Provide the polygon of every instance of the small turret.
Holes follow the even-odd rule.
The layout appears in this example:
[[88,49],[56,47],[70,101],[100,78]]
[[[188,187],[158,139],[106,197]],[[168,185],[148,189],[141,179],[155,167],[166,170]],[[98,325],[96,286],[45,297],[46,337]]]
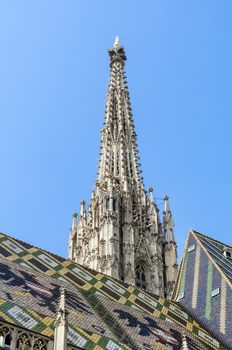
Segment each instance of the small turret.
[[181,350],[188,350],[189,349],[186,336],[185,334],[182,334],[181,339],[182,337],[182,343]]
[[83,243],[83,237],[85,228],[87,224],[87,215],[85,205],[85,201],[83,200],[82,199],[81,204],[80,212],[79,217],[76,212],[73,215],[72,224],[69,241],[69,246],[68,244],[69,250],[69,258],[75,260],[79,263],[82,263],[82,259],[81,254]]
[[159,228],[159,222],[158,209],[156,205],[153,193],[153,188],[151,187],[149,187],[148,192],[149,190],[149,195],[148,199],[149,203],[149,214],[150,224],[149,224],[151,232],[155,234],[158,234]]
[[166,195],[164,198],[164,205],[163,220],[164,238],[164,242],[170,243],[171,242],[175,243],[174,230],[174,222],[173,220],[171,211],[169,207],[169,197]]
[[87,222],[87,218],[85,205],[85,201],[83,199],[80,204],[81,204],[80,214],[79,221],[79,225],[83,227],[84,226],[85,226]]
[[77,214],[75,211],[73,214],[72,222],[71,233],[75,233],[77,229]]
[[54,350],[66,350],[67,348],[67,336],[68,322],[67,318],[68,314],[66,309],[65,300],[65,290],[62,286],[60,289],[60,298],[58,306],[57,314],[55,322],[54,344]]
[[153,188],[150,186],[148,190],[149,192],[149,199],[150,203],[155,203],[154,197],[153,194]]
[[174,222],[172,218],[172,214],[169,205],[169,199],[167,195],[164,198],[163,224],[164,244],[163,250],[164,254],[165,279],[165,293],[167,298],[171,299],[177,277],[178,270],[177,255],[177,248],[174,235]]
[[73,214],[72,220],[72,224],[70,229],[70,233],[68,245],[68,256],[71,260],[75,254],[77,239],[77,214],[75,211]]

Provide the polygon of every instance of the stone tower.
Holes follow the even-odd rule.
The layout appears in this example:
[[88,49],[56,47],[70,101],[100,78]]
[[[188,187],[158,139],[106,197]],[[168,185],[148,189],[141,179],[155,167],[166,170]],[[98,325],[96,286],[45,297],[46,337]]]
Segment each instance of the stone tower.
[[[101,140],[98,179],[86,212],[85,201],[81,201],[81,209],[79,215],[74,214],[69,241],[69,258],[74,260],[80,264],[104,273],[129,284],[135,285],[161,296],[166,295],[170,296],[169,283],[176,280],[176,269],[173,275],[173,266],[177,264],[176,250],[170,250],[173,257],[169,259],[168,252],[170,241],[166,242],[159,216],[159,212],[154,199],[152,188],[150,186],[148,196],[145,190],[141,174],[137,138],[134,125],[127,83],[124,69],[126,58],[124,49],[116,38],[113,48],[109,50],[110,64],[110,80],[106,103],[106,108],[104,126],[101,132]],[[164,220],[164,231],[171,232],[171,221]],[[173,232],[171,243],[175,245]],[[166,212],[171,213],[166,204]],[[164,276],[167,270],[168,277]]]
[[177,279],[178,272],[177,255],[177,246],[175,241],[174,232],[174,223],[171,212],[169,207],[168,196],[165,196],[164,201],[163,224],[163,234],[164,232],[163,246],[164,266],[165,290],[167,298],[171,298],[174,290],[175,283]]

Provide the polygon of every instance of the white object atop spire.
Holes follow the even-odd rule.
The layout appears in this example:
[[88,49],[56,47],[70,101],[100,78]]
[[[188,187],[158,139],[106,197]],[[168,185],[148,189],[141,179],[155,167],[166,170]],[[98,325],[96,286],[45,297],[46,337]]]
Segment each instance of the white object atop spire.
[[119,37],[117,36],[116,35],[115,40],[113,47],[115,48],[119,48],[120,46],[119,41]]

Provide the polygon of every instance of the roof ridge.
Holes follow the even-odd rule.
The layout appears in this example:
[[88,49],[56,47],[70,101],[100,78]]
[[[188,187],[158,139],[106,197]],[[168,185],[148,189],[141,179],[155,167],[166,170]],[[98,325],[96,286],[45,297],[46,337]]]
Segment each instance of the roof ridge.
[[[229,278],[224,272],[222,268],[217,261],[210,253],[207,248],[204,244],[197,235],[199,234],[192,230],[193,236],[195,235],[196,239],[200,245],[200,246],[207,255],[208,257],[213,263],[217,269],[218,271],[226,281],[229,285],[231,289],[232,287],[232,282]],[[203,234],[202,236],[204,236]]]
[[193,229],[192,230],[196,235],[201,236],[205,238],[220,244],[224,246],[229,247],[231,249],[232,249],[232,245],[229,245],[220,241],[217,240],[207,235],[201,233]]
[[8,234],[1,232],[0,233],[1,234],[5,236],[11,238],[9,239],[13,239],[19,242],[19,243],[23,243],[25,245],[31,246],[31,248],[36,248],[54,256],[55,257],[60,258],[58,259],[71,260],[68,258],[66,258],[62,256],[55,253],[53,253],[41,247],[39,247],[35,245],[28,243],[20,239],[14,237]]
[[[104,276],[114,281],[114,282],[127,288],[132,285],[127,283],[123,281],[117,280],[117,279],[106,274],[107,273],[97,271],[86,266],[80,264],[68,258],[65,258],[59,255],[53,253],[45,249],[28,243],[24,241],[17,238],[11,236],[2,232],[0,232],[0,236],[1,234],[20,243],[22,243],[31,247],[31,248],[35,248],[44,252],[54,257],[55,258],[62,259],[65,261],[69,261],[76,265],[84,270],[88,270],[91,274],[93,271],[103,275]],[[148,291],[143,291],[156,299],[161,299],[159,298],[165,299],[161,297]],[[41,271],[39,272],[44,273],[42,274],[46,275],[46,273]]]

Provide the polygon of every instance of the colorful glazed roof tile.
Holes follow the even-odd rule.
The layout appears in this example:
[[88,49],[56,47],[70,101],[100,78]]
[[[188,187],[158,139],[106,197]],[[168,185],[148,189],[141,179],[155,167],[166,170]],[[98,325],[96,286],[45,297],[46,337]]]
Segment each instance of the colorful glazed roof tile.
[[83,267],[69,260],[64,259],[55,255],[3,234],[0,235],[0,317],[6,321],[31,330],[52,338],[54,333],[54,322],[60,285],[65,286],[67,297],[67,306],[69,313],[69,325],[68,340],[70,344],[83,349],[113,349],[117,350],[128,349],[181,349],[181,334],[185,334],[189,348],[197,350],[204,349],[224,349],[219,340],[203,328],[180,307],[175,303],[151,294],[133,286],[129,286],[105,275]]
[[175,291],[174,299],[207,330],[229,348],[232,349],[232,259],[232,247],[194,231],[190,229]]
[[229,280],[232,284],[232,247],[206,236],[196,232],[195,233],[206,249],[209,254],[210,254],[212,258],[217,264],[220,269]]

